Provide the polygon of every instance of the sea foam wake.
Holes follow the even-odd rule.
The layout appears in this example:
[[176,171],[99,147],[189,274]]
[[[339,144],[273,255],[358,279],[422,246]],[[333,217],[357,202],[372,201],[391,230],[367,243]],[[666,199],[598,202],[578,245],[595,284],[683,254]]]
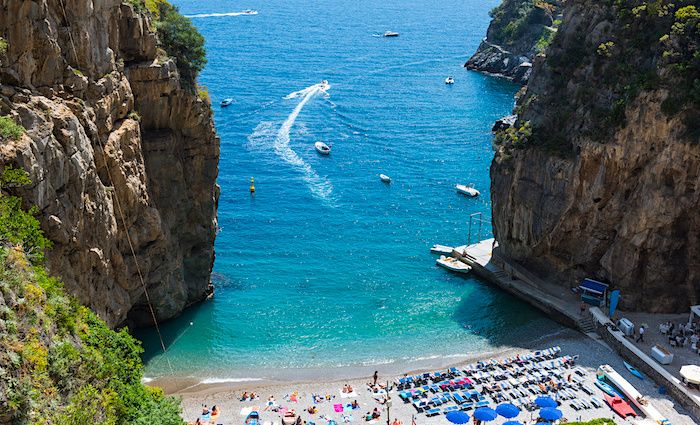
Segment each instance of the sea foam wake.
[[245,11],[243,12],[238,12],[216,13],[199,14],[189,15],[185,15],[185,17],[190,18],[205,18],[216,17],[239,16],[252,15],[256,15],[259,13],[256,11]]
[[288,100],[301,98],[298,104],[278,128],[274,123],[265,121],[258,124],[248,139],[250,147],[259,149],[268,147],[270,142],[276,155],[301,172],[302,178],[314,196],[332,205],[333,184],[325,177],[321,176],[290,147],[290,132],[295,123],[298,116],[304,107],[310,100],[319,95],[327,95],[327,90],[331,87],[327,84],[319,83],[298,91],[293,92],[284,97]]

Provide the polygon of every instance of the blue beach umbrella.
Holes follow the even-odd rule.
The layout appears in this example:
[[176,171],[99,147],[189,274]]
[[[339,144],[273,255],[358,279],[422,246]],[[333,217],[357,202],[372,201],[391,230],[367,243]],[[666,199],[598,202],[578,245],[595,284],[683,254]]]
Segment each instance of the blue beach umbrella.
[[491,421],[497,418],[498,415],[496,411],[488,407],[482,407],[475,410],[473,414],[474,418],[481,421]]
[[447,413],[445,417],[446,417],[448,421],[454,424],[464,424],[468,422],[470,418],[468,414],[462,411],[453,411],[448,413]]
[[547,396],[540,396],[535,399],[535,403],[538,407],[543,408],[554,408],[558,405],[556,401],[551,398]]
[[548,421],[554,421],[560,419],[563,415],[563,413],[559,410],[555,408],[542,408],[539,413],[539,416],[543,419],[547,420]]
[[519,415],[520,409],[514,405],[509,403],[505,403],[496,407],[495,411],[500,415],[506,418],[513,418]]
[[520,422],[516,421],[506,421],[508,422],[504,422],[503,425],[524,425]]

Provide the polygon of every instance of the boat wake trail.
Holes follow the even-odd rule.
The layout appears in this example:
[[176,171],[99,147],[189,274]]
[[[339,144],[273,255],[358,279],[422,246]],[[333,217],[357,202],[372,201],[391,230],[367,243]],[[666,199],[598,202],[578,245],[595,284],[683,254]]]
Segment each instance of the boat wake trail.
[[243,12],[239,12],[217,13],[199,14],[189,15],[185,15],[185,17],[190,18],[203,18],[218,17],[237,16],[252,15],[256,15],[259,13],[256,11],[244,11]]
[[267,141],[272,141],[272,147],[277,156],[301,172],[304,181],[314,196],[326,202],[332,203],[333,185],[327,178],[321,176],[290,147],[290,132],[299,114],[307,103],[316,96],[324,94],[330,86],[326,84],[316,84],[302,90],[291,93],[284,98],[287,99],[302,98],[278,129],[271,122],[260,122],[248,139],[251,147],[260,147]]

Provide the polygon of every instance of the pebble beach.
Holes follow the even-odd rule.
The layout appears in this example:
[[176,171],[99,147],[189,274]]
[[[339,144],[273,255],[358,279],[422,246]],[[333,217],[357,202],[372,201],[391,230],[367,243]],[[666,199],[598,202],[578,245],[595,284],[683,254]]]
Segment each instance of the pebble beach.
[[[281,412],[263,411],[269,397],[273,396],[280,408],[293,409],[301,416],[302,421],[325,425],[331,420],[339,424],[350,423],[358,425],[366,423],[382,424],[387,422],[387,408],[378,401],[382,398],[372,393],[366,384],[372,380],[369,373],[366,377],[351,377],[317,381],[300,380],[292,382],[269,381],[202,384],[179,390],[165,379],[158,382],[169,392],[182,397],[183,417],[193,423],[201,413],[203,405],[211,406],[216,405],[221,413],[217,423],[224,424],[242,424],[245,419],[245,413],[253,409],[259,409],[263,425],[280,425],[282,421]],[[476,361],[492,358],[499,360],[554,346],[560,347],[562,356],[578,356],[575,366],[585,372],[583,378],[585,385],[595,391],[594,397],[603,400],[603,392],[594,385],[596,368],[602,364],[609,364],[649,399],[652,404],[674,424],[694,424],[692,418],[669,397],[660,393],[658,386],[648,379],[640,380],[634,377],[625,369],[621,358],[606,346],[571,329],[552,339],[546,346],[534,347],[503,347],[499,355],[486,358],[476,358],[451,366],[461,370]],[[418,413],[411,403],[402,402],[395,387],[390,393],[392,405],[389,409],[390,423],[396,419],[406,425],[410,425],[413,418],[418,425],[449,424],[443,413],[428,418],[424,413]],[[611,418],[618,424],[645,423],[643,419],[622,419],[604,404],[601,408],[575,410],[567,400],[561,400],[559,408],[564,415],[561,421],[587,420],[597,418]],[[525,424],[536,422],[537,412],[522,409],[520,414],[513,419]],[[336,412],[333,405],[352,403],[355,399],[359,404],[359,409]],[[379,366],[379,382],[395,383],[402,375],[385,376]],[[253,401],[239,401],[243,392],[255,392],[261,397]],[[367,422],[364,416],[377,408],[382,415],[375,421]],[[348,384],[353,387],[355,394],[349,397],[342,393],[343,386]],[[409,375],[425,372],[433,372],[437,369],[405,371]],[[305,409],[314,405],[318,411],[310,415]],[[314,394],[324,398],[324,402],[314,403]],[[498,417],[492,424],[501,424],[508,419]],[[291,395],[297,392],[297,402],[289,401]],[[576,396],[584,399],[589,396],[579,391]],[[488,407],[495,408],[497,404],[491,402]]]

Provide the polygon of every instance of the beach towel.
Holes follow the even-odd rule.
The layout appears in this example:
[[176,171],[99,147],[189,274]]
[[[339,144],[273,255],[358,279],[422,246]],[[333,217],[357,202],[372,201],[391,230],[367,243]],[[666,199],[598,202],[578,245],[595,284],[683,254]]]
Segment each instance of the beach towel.
[[343,407],[342,404],[334,404],[334,411],[337,412],[341,412],[343,411]]
[[241,409],[240,414],[242,416],[246,416],[249,414],[253,411],[253,408],[251,407],[245,407]]
[[343,393],[342,390],[339,390],[341,398],[355,398],[357,397],[357,393],[353,390],[353,392],[347,393]]

